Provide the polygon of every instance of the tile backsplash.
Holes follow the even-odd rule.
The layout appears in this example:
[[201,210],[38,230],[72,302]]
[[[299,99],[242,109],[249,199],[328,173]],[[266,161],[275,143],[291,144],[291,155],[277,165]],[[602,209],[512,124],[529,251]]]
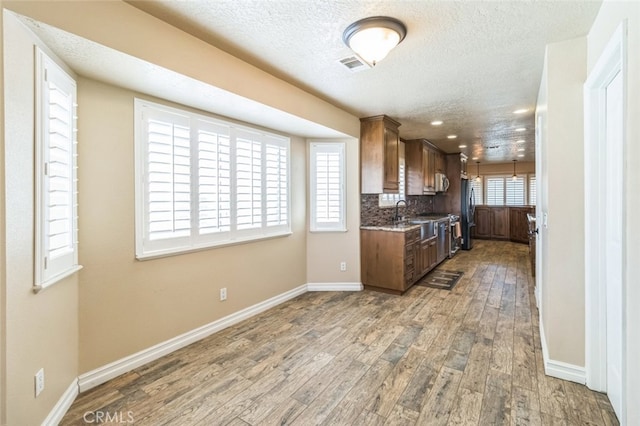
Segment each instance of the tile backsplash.
[[[395,213],[395,207],[379,207],[379,195],[375,194],[361,194],[361,226],[374,226],[390,224]],[[422,195],[416,196],[406,196],[407,206],[401,203],[399,207],[399,214],[406,217],[416,216],[422,213],[434,213],[433,206],[434,196]]]

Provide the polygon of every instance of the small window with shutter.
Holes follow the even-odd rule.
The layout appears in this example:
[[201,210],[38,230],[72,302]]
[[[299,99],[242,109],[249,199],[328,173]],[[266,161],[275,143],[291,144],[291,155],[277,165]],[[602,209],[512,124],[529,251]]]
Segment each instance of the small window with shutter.
[[37,48],[36,55],[36,152],[36,245],[34,290],[38,291],[56,282],[80,269],[78,264],[77,191],[76,83],[74,79],[42,51]]
[[346,231],[345,186],[345,144],[341,142],[322,143],[313,141],[310,145],[310,183],[311,217],[310,229],[312,232],[333,231],[342,232]]

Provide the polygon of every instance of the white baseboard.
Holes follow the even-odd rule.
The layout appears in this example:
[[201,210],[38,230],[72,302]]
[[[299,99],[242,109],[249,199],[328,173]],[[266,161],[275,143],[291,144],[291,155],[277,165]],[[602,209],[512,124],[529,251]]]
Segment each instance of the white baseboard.
[[232,314],[146,349],[83,374],[78,377],[79,392],[83,392],[106,382],[120,375],[197,341],[273,307],[304,293],[308,291],[308,285],[303,285]]
[[74,379],[58,401],[52,410],[45,419],[42,424],[42,426],[55,426],[59,424],[79,393],[78,380]]
[[545,373],[549,376],[582,384],[586,384],[586,371],[585,367],[578,366],[560,361],[550,359],[549,356],[542,320],[539,325]]
[[363,287],[362,283],[356,282],[345,282],[341,283],[307,283],[307,291],[356,291],[362,291]]

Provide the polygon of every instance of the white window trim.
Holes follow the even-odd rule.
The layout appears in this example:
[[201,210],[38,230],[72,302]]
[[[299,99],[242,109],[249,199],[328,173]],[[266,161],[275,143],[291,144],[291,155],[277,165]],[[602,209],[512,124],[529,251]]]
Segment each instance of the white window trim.
[[[209,249],[281,237],[291,235],[291,157],[290,138],[204,115],[137,98],[134,101],[135,127],[135,234],[136,260],[147,260]],[[145,108],[189,118],[191,126],[191,195],[193,211],[197,211],[197,201],[198,196],[195,177],[198,173],[197,161],[198,157],[192,154],[197,151],[193,135],[204,123],[229,128],[229,136],[231,140],[231,231],[206,235],[197,233],[198,227],[191,226],[191,235],[187,237],[179,237],[163,240],[159,243],[149,245],[147,237],[148,231],[145,219],[147,212],[146,206],[147,148],[143,112]],[[260,135],[263,148],[267,144],[279,144],[287,149],[287,162],[286,166],[287,184],[286,192],[287,202],[287,210],[286,225],[267,226],[265,218],[266,200],[266,186],[262,187],[263,211],[263,224],[260,228],[237,230],[235,221],[236,203],[235,139],[238,133],[250,133]],[[266,150],[263,149],[263,178],[265,174],[266,162],[264,158]],[[192,212],[192,223],[197,223]]]
[[[345,176],[346,172],[346,144],[343,142],[311,142],[310,145],[310,209],[310,232],[347,232],[346,223],[346,180]],[[316,155],[321,152],[338,153],[340,156],[340,217],[338,222],[334,223],[319,223],[317,217],[316,195],[317,189]]]
[[[33,291],[37,293],[75,273],[82,268],[78,261],[78,225],[77,202],[77,92],[75,79],[64,70],[43,51],[36,47],[35,52],[35,169],[35,239],[34,278]],[[48,237],[49,231],[49,198],[47,189],[50,169],[50,159],[48,153],[50,149],[49,125],[47,121],[49,96],[48,82],[53,80],[59,86],[65,89],[71,97],[71,139],[70,153],[71,159],[68,170],[71,187],[71,210],[68,217],[71,235],[69,249],[67,253],[50,260]]]

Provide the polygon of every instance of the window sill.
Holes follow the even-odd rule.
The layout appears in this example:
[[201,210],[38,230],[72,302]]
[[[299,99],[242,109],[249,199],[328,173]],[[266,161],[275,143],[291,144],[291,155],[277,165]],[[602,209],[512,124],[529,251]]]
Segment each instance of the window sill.
[[48,288],[79,271],[83,268],[81,265],[76,265],[71,268],[61,273],[38,285],[33,285],[33,293],[37,294]]
[[140,254],[136,254],[136,260],[140,261],[144,261],[167,257],[191,253],[207,250],[255,242],[278,238],[285,237],[293,234],[290,230],[286,232],[259,237],[252,237],[239,239],[200,246],[181,249],[171,249]]
[[309,233],[344,233],[348,232],[348,229],[344,228],[338,228],[336,229],[310,229]]

